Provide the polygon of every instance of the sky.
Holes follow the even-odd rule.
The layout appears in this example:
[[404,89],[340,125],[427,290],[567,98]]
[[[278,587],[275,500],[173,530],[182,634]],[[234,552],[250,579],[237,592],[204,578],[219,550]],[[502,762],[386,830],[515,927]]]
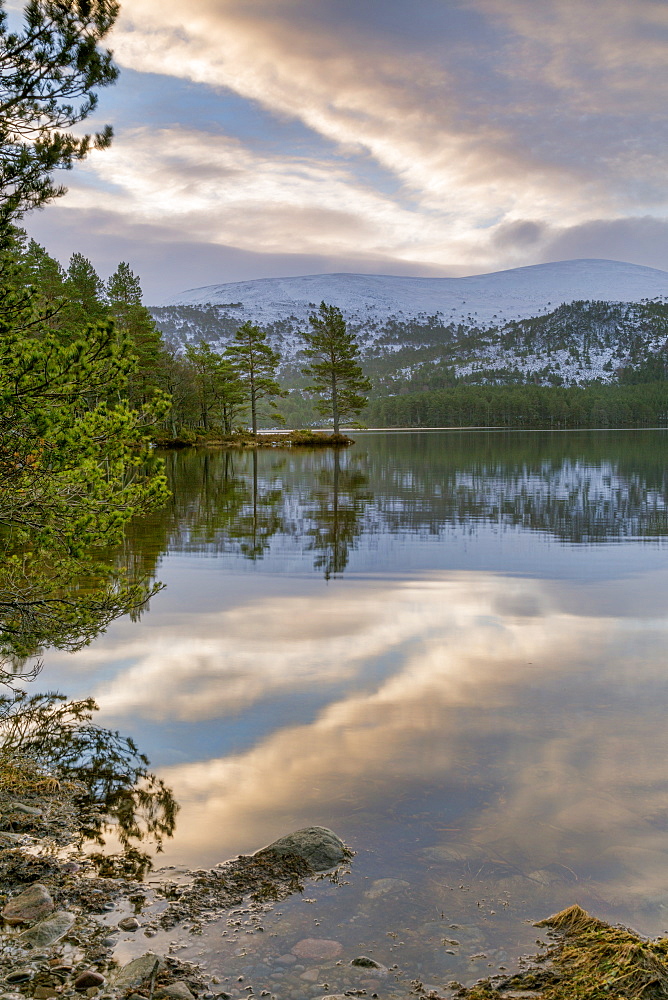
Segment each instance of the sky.
[[668,270],[667,96],[668,2],[661,0],[191,0],[126,0],[109,42],[122,73],[116,85],[101,92],[98,113],[86,130],[109,121],[115,128],[115,143],[65,174],[68,195],[24,220],[29,233],[65,264],[74,251],[86,254],[105,278],[124,259],[140,275],[147,303],[155,305],[187,288],[245,279],[336,272],[455,276],[580,257],[616,259]]

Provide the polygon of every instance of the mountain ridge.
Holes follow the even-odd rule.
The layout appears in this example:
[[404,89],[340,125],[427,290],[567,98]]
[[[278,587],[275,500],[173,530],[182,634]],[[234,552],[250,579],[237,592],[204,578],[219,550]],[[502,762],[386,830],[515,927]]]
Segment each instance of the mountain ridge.
[[583,299],[609,301],[634,301],[668,295],[668,272],[642,265],[594,258],[580,258],[458,277],[418,277],[399,275],[372,275],[343,272],[275,278],[261,278],[240,282],[221,283],[185,290],[170,298],[163,307],[182,305],[214,305],[243,310],[244,315],[254,313],[258,323],[276,322],[291,315],[300,320],[307,320],[309,312],[323,300],[340,308],[351,316],[362,311],[377,320],[391,315],[412,316],[441,313],[447,321],[475,318],[486,322],[525,318],[546,307]]

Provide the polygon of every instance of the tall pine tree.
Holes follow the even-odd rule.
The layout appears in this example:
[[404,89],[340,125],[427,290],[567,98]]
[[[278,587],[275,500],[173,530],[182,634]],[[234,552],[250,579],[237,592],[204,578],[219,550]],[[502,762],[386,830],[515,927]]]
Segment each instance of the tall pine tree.
[[[271,348],[267,341],[267,333],[248,321],[238,329],[232,341],[227,348],[225,354],[234,364],[245,387],[247,399],[250,405],[252,429],[253,435],[257,434],[258,414],[258,405],[261,399],[286,395],[275,378],[280,359],[279,354]],[[282,419],[274,407],[271,414],[278,419]]]
[[117,269],[107,282],[106,290],[111,314],[120,335],[130,341],[132,355],[136,358],[137,368],[130,385],[131,402],[144,402],[156,384],[156,372],[160,365],[163,349],[161,335],[151,315],[142,302],[142,292],[139,279],[126,262],[121,262]]
[[335,436],[339,434],[340,423],[348,417],[359,414],[367,402],[367,394],[371,388],[371,382],[364,374],[359,363],[359,347],[353,335],[348,331],[341,310],[322,302],[317,314],[311,314],[309,319],[311,330],[303,333],[307,345],[304,352],[311,363],[301,371],[312,379],[312,385],[307,388],[321,397],[315,407],[323,416],[331,417]]

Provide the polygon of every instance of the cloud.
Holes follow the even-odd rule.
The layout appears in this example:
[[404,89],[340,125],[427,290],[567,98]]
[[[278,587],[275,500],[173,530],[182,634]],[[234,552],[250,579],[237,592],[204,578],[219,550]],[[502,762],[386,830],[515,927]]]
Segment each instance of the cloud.
[[[138,98],[135,122],[127,93],[115,145],[67,177],[72,190],[63,205],[81,220],[102,207],[129,227],[151,226],[161,241],[237,248],[241,254],[275,255],[278,275],[284,254],[351,261],[347,269],[365,270],[371,261],[391,261],[414,273],[471,273],[591,253],[579,247],[600,245],[590,228],[629,218],[625,242],[619,225],[619,257],[664,267],[665,246],[636,220],[667,216],[663,115],[667,96],[664,69],[668,8],[651,0],[607,0],[528,3],[520,0],[474,0],[467,5],[425,1],[411,10],[398,3],[343,4],[322,0],[193,0],[186,13],[178,0],[135,0],[124,8],[112,40],[121,67],[130,70]],[[164,95],[180,88],[172,110]],[[323,270],[315,263],[301,272]]]
[[[450,18],[431,15],[422,24],[419,59],[408,58],[400,32],[388,28],[379,7],[372,24],[350,11],[342,18],[323,2],[241,4],[235,0],[198,0],[184,22],[182,6],[174,0],[155,5],[154,0],[137,0],[115,34],[116,51],[121,63],[143,71],[169,72],[215,87],[228,88],[279,113],[293,116],[347,150],[365,149],[410,188],[425,206],[436,207],[443,197],[453,196],[466,204],[474,198],[495,202],[498,211],[517,213],[524,204],[537,204],[545,210],[584,214],[589,206],[629,198],[624,188],[640,151],[644,159],[642,173],[661,176],[663,159],[661,133],[652,123],[652,109],[662,109],[656,73],[662,44],[647,40],[652,31],[665,23],[665,14],[653,3],[629,6],[616,0],[597,10],[596,31],[584,34],[581,25],[595,18],[579,4],[543,3],[529,10],[526,4],[475,3],[467,31],[450,33]],[[629,134],[629,115],[638,113],[638,99],[651,90],[650,104]],[[561,196],[568,175],[583,189]]]

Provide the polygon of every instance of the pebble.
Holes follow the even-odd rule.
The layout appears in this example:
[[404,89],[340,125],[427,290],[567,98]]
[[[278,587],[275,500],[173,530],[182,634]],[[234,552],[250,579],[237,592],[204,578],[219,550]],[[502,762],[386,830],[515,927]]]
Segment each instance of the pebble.
[[134,917],[126,917],[118,922],[118,926],[121,930],[128,931],[133,931],[138,929],[140,925],[138,920]]
[[33,977],[34,973],[32,969],[25,968],[23,969],[19,969],[12,972],[5,977],[5,982],[11,985],[17,984],[29,981]]
[[83,992],[92,987],[98,987],[104,984],[105,980],[104,976],[93,970],[85,970],[78,975],[74,981],[74,987],[79,992]]
[[2,916],[6,923],[13,925],[35,921],[47,916],[55,909],[54,901],[45,886],[39,883],[34,883],[18,895],[9,900],[2,910]]

